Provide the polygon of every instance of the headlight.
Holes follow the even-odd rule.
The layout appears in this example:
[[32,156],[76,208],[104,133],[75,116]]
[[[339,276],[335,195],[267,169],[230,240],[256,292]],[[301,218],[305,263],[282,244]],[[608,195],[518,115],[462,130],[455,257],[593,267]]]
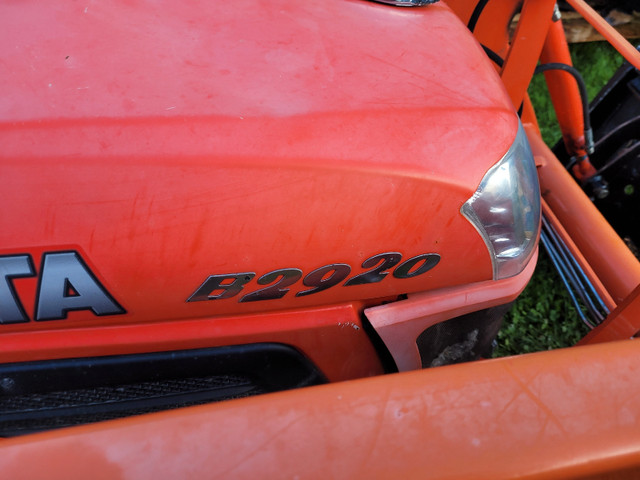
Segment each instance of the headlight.
[[473,196],[462,206],[461,213],[471,222],[481,235],[486,244],[492,259],[494,280],[508,278],[521,272],[528,263],[535,249],[540,229],[540,219],[541,213],[539,184],[533,156],[523,128],[520,123],[515,141],[503,158],[487,172]]

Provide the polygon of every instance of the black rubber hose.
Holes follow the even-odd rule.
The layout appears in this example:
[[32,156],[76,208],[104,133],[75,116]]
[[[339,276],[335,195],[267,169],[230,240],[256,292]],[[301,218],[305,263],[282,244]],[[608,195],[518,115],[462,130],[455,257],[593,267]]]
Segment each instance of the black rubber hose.
[[489,58],[491,60],[500,67],[502,68],[504,65],[504,60],[495,52],[484,45],[481,44],[481,46]]
[[[577,82],[582,102],[583,110],[583,114],[585,130],[591,130],[591,125],[588,104],[588,97],[585,82],[578,70],[571,66],[561,63],[548,63],[546,64],[542,64],[536,67],[534,73],[536,74],[551,70],[561,70],[571,74]],[[489,58],[491,60],[500,67],[504,67],[504,60],[495,52],[484,45],[481,44],[481,46]]]
[[[561,63],[548,63],[539,65],[534,69],[534,74],[536,74],[551,70],[562,70],[572,75],[577,82],[581,99],[583,111],[584,130],[586,150],[589,154],[593,153],[594,143],[589,111],[587,89],[583,78],[577,69],[569,65]],[[481,44],[481,46],[489,58],[491,60],[501,68],[504,66],[504,60],[496,52]]]
[[475,28],[480,16],[482,12],[486,6],[489,0],[480,0],[474,9],[467,25],[469,30],[473,32]]
[[551,70],[562,70],[572,75],[577,82],[582,102],[584,125],[584,130],[586,149],[588,154],[593,153],[593,148],[594,144],[593,139],[593,134],[591,126],[588,101],[588,96],[585,82],[578,70],[569,65],[561,63],[549,63],[538,65],[535,69],[535,74]]

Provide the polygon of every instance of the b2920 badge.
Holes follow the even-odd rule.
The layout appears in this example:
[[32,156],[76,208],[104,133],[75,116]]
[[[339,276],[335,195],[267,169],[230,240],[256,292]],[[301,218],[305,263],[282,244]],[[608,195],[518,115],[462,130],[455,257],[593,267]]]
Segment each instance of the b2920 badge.
[[[336,263],[325,265],[304,275],[303,271],[297,268],[285,268],[274,270],[263,275],[257,279],[257,284],[264,287],[249,292],[239,297],[239,303],[267,300],[281,299],[292,290],[296,290],[295,297],[301,297],[315,294],[341,284],[345,287],[382,282],[389,274],[398,279],[413,278],[426,273],[439,263],[440,255],[433,253],[420,254],[402,262],[402,254],[397,252],[385,252],[373,256],[365,260],[362,265],[364,272],[351,276],[351,266],[345,263]],[[187,302],[228,299],[239,296],[256,276],[255,271],[224,274],[210,275],[187,300]]]

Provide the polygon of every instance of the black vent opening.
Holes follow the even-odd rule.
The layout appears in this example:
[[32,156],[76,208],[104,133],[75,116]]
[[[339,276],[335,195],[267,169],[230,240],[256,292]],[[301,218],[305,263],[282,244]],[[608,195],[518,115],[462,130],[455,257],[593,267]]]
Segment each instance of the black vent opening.
[[421,357],[423,368],[433,367],[459,363],[475,360],[484,357],[490,357],[493,348],[492,344],[501,326],[504,315],[511,307],[513,303],[494,307],[447,320],[430,327],[420,334],[416,341]]
[[216,348],[141,354],[17,363],[0,365],[0,435],[5,437],[181,407],[278,391],[324,383],[325,379],[315,366],[294,348],[279,344],[252,344]]

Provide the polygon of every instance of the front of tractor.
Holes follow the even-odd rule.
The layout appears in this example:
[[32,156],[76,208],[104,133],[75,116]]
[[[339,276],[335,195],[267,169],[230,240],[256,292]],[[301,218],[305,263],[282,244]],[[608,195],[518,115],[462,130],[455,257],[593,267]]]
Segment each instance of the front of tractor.
[[[525,359],[464,363],[488,357],[505,312],[526,286],[535,268],[539,239],[562,244],[590,281],[603,318],[626,299],[640,279],[640,266],[610,227],[586,242],[575,231],[605,223],[595,214],[580,214],[588,220],[568,221],[571,209],[590,201],[542,141],[525,90],[541,53],[555,61],[552,29],[553,2],[525,2],[514,38],[477,20],[478,31],[464,25],[483,12],[474,2],[381,2],[338,0],[299,2],[244,0],[187,4],[3,4],[1,49],[6,81],[0,103],[0,173],[3,180],[0,241],[0,431],[0,470],[7,476],[78,478],[98,467],[108,478],[193,475],[350,477],[404,473],[422,477],[425,457],[451,468],[450,449],[485,451],[504,437],[520,448],[513,428],[502,437],[495,429],[500,407],[527,410],[517,399],[540,363]],[[567,127],[584,184],[592,177],[581,131]],[[504,0],[487,5],[491,18],[509,20],[519,3]],[[573,378],[573,357],[562,352],[543,364]],[[584,260],[594,242],[608,241],[615,260]],[[636,348],[627,346],[618,359],[621,373],[630,367]],[[429,456],[417,458],[419,442],[436,442]],[[23,465],[28,451],[47,459],[42,465]],[[480,430],[471,417],[489,420]],[[511,367],[517,382],[504,381]],[[530,417],[526,428],[541,427]],[[554,389],[572,386],[555,380]],[[625,275],[612,273],[626,263]],[[581,362],[596,361],[580,352]]]

